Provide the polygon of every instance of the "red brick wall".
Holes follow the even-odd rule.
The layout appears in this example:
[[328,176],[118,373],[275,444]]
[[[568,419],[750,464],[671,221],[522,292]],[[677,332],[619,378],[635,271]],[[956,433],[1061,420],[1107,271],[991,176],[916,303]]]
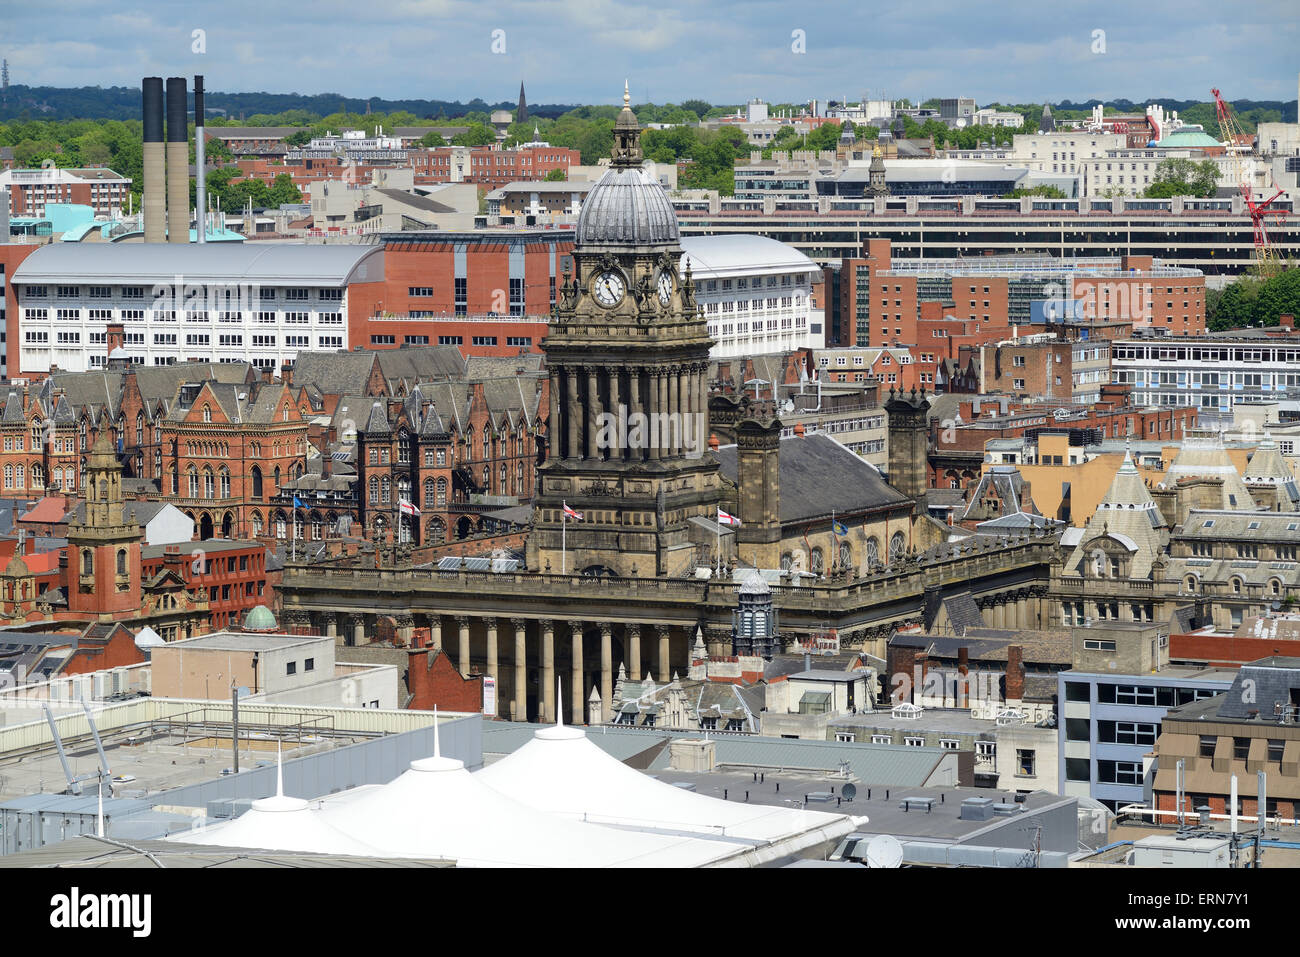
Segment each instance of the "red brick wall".
[[101,646],[88,645],[84,643],[72,653],[60,673],[64,675],[76,675],[114,668],[140,664],[146,660],[144,655],[136,645],[133,636],[124,628],[115,628],[107,643]]
[[441,710],[476,713],[483,711],[483,677],[477,676],[463,679],[446,654],[424,647],[408,650],[408,689],[412,697],[408,707],[413,710],[432,710],[435,705]]

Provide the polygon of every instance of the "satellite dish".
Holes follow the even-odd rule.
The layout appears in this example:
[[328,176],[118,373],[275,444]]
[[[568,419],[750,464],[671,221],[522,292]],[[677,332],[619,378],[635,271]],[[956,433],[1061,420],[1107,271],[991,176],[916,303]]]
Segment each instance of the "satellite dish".
[[874,837],[867,843],[865,860],[868,867],[875,868],[896,869],[900,867],[903,859],[903,848],[899,841],[891,835],[882,834]]
[[841,794],[844,800],[851,802],[857,797],[857,789],[855,785],[851,783],[848,783],[843,786],[841,790]]

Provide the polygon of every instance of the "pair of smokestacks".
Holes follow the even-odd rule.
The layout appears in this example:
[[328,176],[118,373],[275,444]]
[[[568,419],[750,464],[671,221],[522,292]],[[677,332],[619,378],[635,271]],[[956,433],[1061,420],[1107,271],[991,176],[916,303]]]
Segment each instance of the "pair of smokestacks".
[[[148,243],[189,243],[188,107],[185,77],[167,78],[164,110],[164,89],[162,77],[143,78],[143,161],[144,183],[143,194],[144,240]],[[204,213],[205,202],[204,115],[203,76],[196,76],[194,89],[196,128],[196,205],[199,212],[198,242],[205,242]],[[164,149],[164,112],[166,116],[166,136]]]

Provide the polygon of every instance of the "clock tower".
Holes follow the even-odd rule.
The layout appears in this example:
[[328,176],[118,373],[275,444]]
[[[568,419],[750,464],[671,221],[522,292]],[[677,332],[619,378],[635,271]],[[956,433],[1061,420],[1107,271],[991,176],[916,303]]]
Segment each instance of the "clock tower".
[[[718,465],[708,448],[707,374],[711,342],[690,274],[677,272],[681,254],[676,216],[663,187],[643,169],[639,125],[625,87],[624,106],[615,123],[611,166],[589,193],[578,220],[571,272],[567,265],[544,347],[550,380],[547,459],[541,468],[527,555],[530,569],[627,578],[690,575],[699,559],[696,545],[710,546],[713,538],[699,519],[715,522],[722,489]],[[562,522],[564,504],[583,517]]]

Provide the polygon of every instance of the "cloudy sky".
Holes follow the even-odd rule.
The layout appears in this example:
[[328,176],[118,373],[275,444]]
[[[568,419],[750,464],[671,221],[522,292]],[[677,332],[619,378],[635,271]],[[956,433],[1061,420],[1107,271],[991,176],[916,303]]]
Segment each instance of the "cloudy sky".
[[[714,102],[738,102],[752,96],[788,102],[825,98],[973,96],[981,103],[1163,97],[1208,99],[1211,85],[1233,99],[1295,99],[1300,68],[1300,8],[1294,0],[1133,0],[1081,3],[1068,0],[789,2],[715,0],[632,2],[616,0],[330,0],[288,4],[236,0],[181,2],[170,0],[51,0],[9,5],[0,22],[0,54],[9,60],[12,83],[55,86],[136,85],[142,76],[203,73],[212,91],[330,92],[355,97],[513,100],[523,79],[530,102],[616,102],[627,75],[636,101],[668,102],[696,96]],[[194,53],[195,31],[200,29],[206,52]]]

